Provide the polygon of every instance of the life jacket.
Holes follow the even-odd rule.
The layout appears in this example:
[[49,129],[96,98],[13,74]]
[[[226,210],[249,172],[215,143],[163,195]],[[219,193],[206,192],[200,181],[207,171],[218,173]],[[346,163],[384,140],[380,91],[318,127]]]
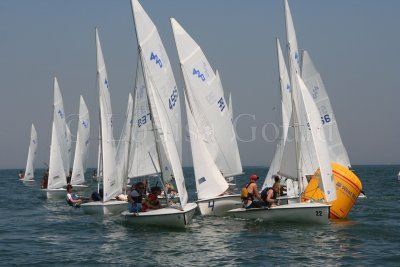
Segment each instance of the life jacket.
[[[264,188],[261,193],[261,197],[263,201],[267,202],[268,191],[271,189],[272,190],[274,189],[271,187],[266,187],[268,188]],[[273,192],[273,194],[272,198],[275,199],[276,199],[278,195],[277,194],[274,190]]]
[[253,194],[248,192],[248,188],[252,182],[247,183],[242,189],[241,192],[241,199],[244,200],[250,199],[253,200]]
[[142,203],[142,201],[144,197],[144,195],[137,190],[135,188],[134,191],[136,191],[139,195],[134,197],[134,196],[131,195],[132,199],[135,203]]

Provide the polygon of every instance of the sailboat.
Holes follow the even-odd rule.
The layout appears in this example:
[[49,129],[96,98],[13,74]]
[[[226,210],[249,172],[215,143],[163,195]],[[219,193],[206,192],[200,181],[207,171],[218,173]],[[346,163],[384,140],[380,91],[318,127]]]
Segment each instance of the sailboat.
[[31,129],[31,134],[27,160],[25,171],[25,173],[22,179],[19,180],[26,182],[30,181],[34,181],[34,170],[35,172],[34,163],[37,151],[37,146],[38,144],[37,133],[33,123]]
[[[298,203],[291,203],[269,208],[247,209],[239,209],[230,211],[231,215],[237,217],[270,220],[316,223],[328,223],[331,204],[326,204],[337,199],[335,182],[332,170],[328,144],[318,108],[300,75],[300,57],[297,46],[297,41],[290,11],[287,0],[285,2],[286,29],[288,44],[290,79],[290,85],[280,48],[279,42],[277,39],[278,59],[280,67],[280,78],[282,97],[282,120],[284,129],[282,140],[278,145],[274,160],[279,163],[274,163],[273,168],[279,167],[277,173],[292,181],[288,186],[291,196],[298,198]],[[298,193],[302,193],[307,185],[307,175],[315,173],[318,168],[320,181],[319,185],[323,191],[325,203],[311,202],[301,202]],[[288,113],[289,102],[284,91],[285,85],[290,91],[291,108],[288,129],[285,125],[289,118]],[[264,187],[271,183],[272,175],[268,174]]]
[[150,147],[150,151],[145,151],[140,155],[147,160],[147,166],[149,161],[153,163],[153,173],[161,173],[160,180],[164,184],[173,177],[176,183],[177,189],[179,193],[180,204],[179,209],[173,206],[167,200],[167,207],[155,210],[151,210],[146,212],[132,213],[128,211],[123,212],[122,214],[128,222],[136,224],[147,224],[165,226],[184,227],[190,223],[197,207],[197,203],[188,203],[188,197],[181,162],[181,122],[179,96],[170,64],[160,37],[155,26],[142,7],[137,0],[131,0],[131,6],[134,19],[139,50],[139,59],[136,81],[135,103],[142,92],[147,97],[148,113],[143,115],[146,117],[134,121],[138,123],[135,129],[139,129],[141,125],[151,124],[152,131],[146,134],[152,134],[155,141],[155,149],[156,155],[152,154],[155,150]]
[[66,193],[65,187],[67,183],[66,177],[69,171],[69,143],[68,139],[70,138],[69,131],[65,119],[65,114],[62,97],[57,79],[54,77],[54,95],[53,112],[52,133],[50,149],[49,171],[47,189],[41,189],[42,192],[45,192],[48,198],[55,197],[65,197]]
[[76,145],[74,158],[73,169],[70,184],[75,188],[84,187],[88,187],[84,184],[85,180],[85,176],[84,176],[86,169],[87,154],[88,150],[90,134],[90,121],[88,109],[82,96],[80,96],[79,116],[78,121],[78,125]]
[[225,100],[222,84],[212,69],[200,47],[187,33],[175,19],[171,18],[171,23],[178,53],[183,77],[185,84],[185,99],[189,128],[192,153],[199,209],[202,215],[223,215],[229,210],[241,206],[242,202],[240,195],[227,192],[229,185],[225,178],[238,175],[243,173],[235,134],[232,122],[232,116]]
[[100,129],[101,155],[100,160],[103,172],[103,196],[102,201],[98,201],[83,203],[81,206],[85,213],[91,213],[107,215],[118,214],[127,209],[128,205],[127,202],[116,199],[116,197],[122,193],[122,179],[119,175],[116,162],[116,150],[115,141],[113,135],[113,122],[112,113],[109,84],[107,73],[97,28],[96,27],[97,69],[97,78],[99,93],[100,119]]
[[[332,201],[336,199],[336,189],[333,177],[327,144],[326,143],[323,129],[318,110],[312,99],[304,83],[298,74],[295,75],[292,85],[292,113],[289,125],[288,134],[283,152],[279,173],[288,178],[299,181],[303,175],[301,171],[302,162],[301,153],[302,146],[299,144],[303,139],[302,134],[305,132],[300,129],[310,129],[313,148],[316,152],[320,172],[321,182],[327,201]],[[232,210],[227,213],[235,217],[249,219],[261,219],[265,221],[277,221],[298,222],[315,223],[324,224],[329,223],[330,204],[315,202],[298,202],[275,206],[268,208],[255,208],[247,209],[241,208]],[[303,191],[299,182],[299,192]]]

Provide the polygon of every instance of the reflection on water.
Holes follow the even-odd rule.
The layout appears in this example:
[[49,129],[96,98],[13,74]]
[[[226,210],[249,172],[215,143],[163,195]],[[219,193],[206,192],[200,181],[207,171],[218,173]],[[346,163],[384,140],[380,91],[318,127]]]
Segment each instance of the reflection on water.
[[[80,209],[70,208],[63,199],[44,199],[38,191],[39,183],[25,184],[16,179],[16,173],[0,171],[0,187],[7,190],[0,190],[0,212],[2,216],[0,223],[0,262],[10,265],[32,264],[41,265],[109,265],[146,266],[150,265],[171,266],[233,266],[304,265],[308,266],[321,265],[397,265],[400,260],[400,212],[400,184],[396,177],[400,167],[368,167],[358,167],[357,172],[361,179],[368,197],[357,202],[347,220],[333,220],[329,225],[281,224],[227,218],[195,216],[191,225],[184,229],[137,226],[126,223],[122,216],[107,217],[87,215]],[[195,200],[195,192],[192,169],[186,170],[187,184],[190,198]],[[243,184],[248,178],[244,177],[237,184]],[[250,174],[256,170],[249,168],[245,171]],[[266,168],[257,170],[258,173],[266,172]],[[93,183],[91,190],[97,189],[97,184]],[[25,257],[20,257],[23,250]]]

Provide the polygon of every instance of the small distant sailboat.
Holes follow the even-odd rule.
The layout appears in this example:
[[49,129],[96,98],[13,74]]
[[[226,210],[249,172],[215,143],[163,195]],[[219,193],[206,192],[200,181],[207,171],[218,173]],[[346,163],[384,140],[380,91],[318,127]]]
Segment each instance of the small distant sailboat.
[[97,28],[96,27],[97,69],[97,77],[99,93],[100,113],[100,144],[101,151],[99,160],[103,174],[103,197],[102,201],[98,201],[83,203],[80,207],[87,213],[107,215],[118,214],[129,207],[127,202],[116,199],[116,197],[122,193],[122,177],[119,176],[116,160],[116,152],[115,141],[113,135],[113,129],[112,112],[109,85],[109,81],[107,77],[107,73]]
[[66,196],[66,192],[65,187],[67,183],[66,177],[69,172],[69,148],[68,140],[70,137],[68,128],[65,119],[65,114],[62,97],[57,79],[54,77],[54,97],[53,112],[52,135],[50,149],[49,174],[47,188],[45,189],[41,189],[41,191],[45,192],[48,198]]
[[86,165],[88,150],[90,134],[90,121],[88,109],[82,96],[80,96],[79,116],[78,121],[78,125],[76,145],[74,158],[73,169],[71,177],[71,184],[75,188],[84,187],[88,186],[84,185],[85,179]]
[[[157,155],[154,159],[151,154],[155,152],[150,145],[150,151],[137,151],[143,152],[140,156],[154,163],[153,168],[153,173],[161,173],[161,181],[163,185],[174,177],[179,195],[180,203],[180,207],[173,207],[169,201],[167,201],[167,207],[146,212],[132,213],[128,211],[123,212],[122,214],[128,222],[135,224],[144,224],[164,226],[184,227],[190,223],[197,207],[196,203],[188,203],[188,195],[186,190],[181,161],[181,121],[179,97],[175,81],[168,58],[160,37],[155,26],[142,7],[137,0],[132,0],[131,4],[135,25],[139,49],[139,60],[136,82],[135,103],[139,94],[146,95],[149,113],[144,115],[145,117],[137,121],[139,127],[133,128],[141,132],[140,125],[151,124],[152,131],[149,134],[153,133]],[[159,165],[159,169],[155,166]]]
[[25,173],[22,179],[19,180],[24,181],[34,181],[34,170],[35,172],[34,163],[37,151],[37,146],[38,144],[37,133],[33,123],[31,129],[30,145],[29,146],[27,161],[25,171]]
[[233,194],[228,191],[229,185],[225,177],[231,177],[243,173],[235,134],[232,122],[232,115],[225,100],[221,82],[212,69],[200,47],[189,35],[175,19],[171,18],[171,23],[178,53],[185,85],[185,99],[189,128],[198,200],[197,202],[202,215],[224,215],[229,210],[242,205],[240,194]]

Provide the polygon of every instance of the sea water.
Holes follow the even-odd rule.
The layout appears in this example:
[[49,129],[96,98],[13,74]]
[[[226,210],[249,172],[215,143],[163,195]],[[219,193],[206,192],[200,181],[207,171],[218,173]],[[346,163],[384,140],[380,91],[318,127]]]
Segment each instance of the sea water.
[[[185,229],[179,230],[172,228],[134,226],[127,224],[121,216],[102,217],[84,214],[82,210],[68,206],[65,199],[48,200],[39,192],[40,180],[43,170],[36,170],[36,182],[24,183],[17,179],[18,170],[0,170],[0,266],[19,265],[54,265],[85,266],[89,265],[162,266],[307,266],[375,265],[400,266],[400,183],[397,177],[400,166],[354,166],[355,171],[362,181],[367,198],[358,200],[346,220],[333,221],[328,225],[314,225],[269,223],[228,218],[195,216],[191,224]],[[247,167],[244,175],[235,180],[240,188],[247,181],[249,175],[255,173],[263,178],[267,172],[267,168]],[[190,201],[195,200],[195,190],[193,168],[184,168]],[[89,169],[87,179],[90,189],[82,193],[87,196],[97,188],[97,183],[91,180]],[[260,178],[259,185],[264,182]]]

